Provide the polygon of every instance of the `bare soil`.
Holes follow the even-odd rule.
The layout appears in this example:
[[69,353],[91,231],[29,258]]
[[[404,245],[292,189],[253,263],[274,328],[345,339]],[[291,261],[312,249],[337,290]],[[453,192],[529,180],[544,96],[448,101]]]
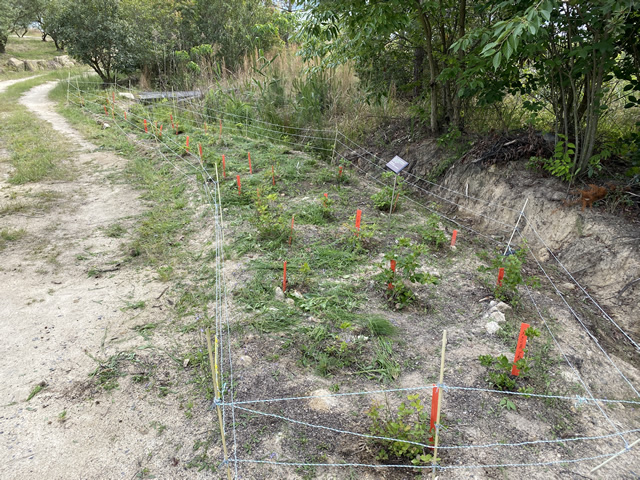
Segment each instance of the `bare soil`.
[[[57,479],[80,478],[88,479],[145,478],[152,474],[159,478],[205,478],[201,472],[184,468],[193,455],[193,440],[206,434],[213,416],[196,408],[196,421],[186,418],[184,411],[188,389],[168,353],[177,349],[174,343],[161,340],[152,344],[132,327],[168,321],[168,285],[157,280],[156,272],[142,266],[120,262],[132,228],[146,208],[139,192],[121,180],[127,159],[102,150],[84,139],[55,111],[47,96],[55,83],[36,86],[19,101],[78,147],[74,162],[76,178],[67,182],[41,182],[19,186],[7,184],[8,163],[1,163],[4,174],[0,183],[0,204],[7,206],[20,202],[22,208],[1,218],[2,228],[25,229],[26,235],[18,242],[11,243],[1,254],[0,279],[0,336],[4,339],[0,347],[0,477],[7,479],[46,478]],[[90,374],[104,372],[112,364],[130,376],[119,380],[119,388],[106,392]],[[117,239],[107,235],[107,228],[117,222],[130,232]],[[130,379],[135,373],[149,374],[140,385]],[[40,384],[45,387],[27,403],[28,396]],[[158,395],[158,385],[162,385],[173,395]],[[145,301],[144,309],[131,307]]]

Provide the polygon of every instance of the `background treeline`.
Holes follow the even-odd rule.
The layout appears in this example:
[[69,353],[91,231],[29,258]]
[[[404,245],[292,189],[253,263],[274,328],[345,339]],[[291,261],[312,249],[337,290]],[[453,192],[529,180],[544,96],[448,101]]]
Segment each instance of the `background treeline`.
[[352,135],[372,126],[379,115],[410,117],[434,134],[456,139],[463,132],[507,131],[531,126],[550,135],[556,145],[552,159],[537,159],[532,163],[569,182],[579,175],[595,176],[611,165],[635,178],[640,172],[638,113],[640,94],[640,2],[632,0],[565,1],[543,0],[519,0],[500,3],[472,0],[333,0],[311,1],[219,0],[0,0],[0,52],[9,32],[23,33],[33,23],[60,48],[91,66],[105,82],[135,74],[144,86],[185,88],[214,86],[206,100],[209,109],[230,111],[250,121],[257,118],[285,126],[339,126]]

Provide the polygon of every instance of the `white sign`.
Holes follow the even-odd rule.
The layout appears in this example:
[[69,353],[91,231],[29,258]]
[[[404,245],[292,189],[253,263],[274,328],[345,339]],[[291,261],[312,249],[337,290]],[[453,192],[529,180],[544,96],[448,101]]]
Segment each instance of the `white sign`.
[[400,157],[399,156],[395,156],[386,166],[397,174],[399,174],[401,170],[403,170],[409,163],[404,160]]

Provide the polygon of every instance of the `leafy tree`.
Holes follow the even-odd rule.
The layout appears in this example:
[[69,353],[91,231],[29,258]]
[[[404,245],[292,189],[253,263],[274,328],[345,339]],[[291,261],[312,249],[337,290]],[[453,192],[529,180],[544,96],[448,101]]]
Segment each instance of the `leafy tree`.
[[9,35],[13,29],[15,14],[16,14],[13,2],[9,0],[0,0],[0,54],[5,53],[6,49],[6,45]]
[[58,36],[73,57],[89,65],[100,77],[105,82],[113,81],[115,72],[127,73],[134,71],[139,62],[141,52],[136,41],[138,29],[134,5],[127,11],[125,2],[118,0],[66,0],[60,6],[59,17],[57,17]]
[[554,113],[556,137],[566,138],[564,153],[572,157],[571,173],[584,172],[592,160],[599,120],[608,107],[603,99],[608,83],[616,74],[629,80],[638,72],[637,30],[638,26],[638,2],[631,0],[607,0],[572,2],[564,2],[553,0],[522,0],[515,2],[504,2],[497,5],[491,11],[494,22],[489,26],[475,29],[455,44],[453,50],[472,52],[470,65],[465,70],[463,95],[479,95],[489,102],[501,100],[507,93],[534,93],[537,100],[526,102],[525,107],[536,112],[549,105]]
[[[459,76],[462,53],[452,54],[450,46],[465,34],[469,14],[466,0],[457,1],[449,0],[432,1],[420,0],[407,1],[401,0],[329,0],[318,2],[299,0],[299,4],[304,5],[309,13],[303,25],[303,53],[306,58],[321,57],[328,68],[350,60],[356,61],[361,78],[399,70],[401,82],[416,95],[425,95],[430,102],[426,116],[432,131],[437,133],[443,125],[450,123],[462,127],[462,106],[456,83]],[[383,75],[382,80],[394,79],[394,75]],[[412,63],[414,67],[409,71],[406,66]]]

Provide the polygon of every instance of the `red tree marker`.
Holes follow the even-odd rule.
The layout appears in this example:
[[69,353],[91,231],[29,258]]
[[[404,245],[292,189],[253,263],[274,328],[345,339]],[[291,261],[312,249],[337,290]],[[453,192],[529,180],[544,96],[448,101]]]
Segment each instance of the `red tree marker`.
[[107,107],[105,104],[104,109],[105,115],[108,116],[108,112]]
[[328,194],[326,193],[324,193],[325,200],[323,200],[323,206],[326,207],[327,207]]
[[275,178],[274,169],[274,165],[272,165],[272,185],[276,186],[275,185]]
[[[439,389],[435,384],[433,385],[432,396],[431,410],[430,421],[430,432],[433,434],[435,431],[435,424],[437,416],[438,405],[439,399]],[[431,437],[429,441],[433,441],[433,437]]]
[[514,364],[512,367],[511,374],[515,376],[519,376],[520,370],[516,367],[515,363],[524,357],[524,350],[526,346],[527,338],[525,334],[526,330],[531,326],[526,323],[521,323],[521,326],[518,340],[514,360]]
[[451,242],[451,246],[455,246],[458,231],[457,230],[453,230],[452,235]]
[[337,176],[341,177],[343,172],[343,166],[339,166],[339,175]]
[[222,164],[223,178],[226,178],[226,167],[225,160],[225,156],[223,153],[222,158]]
[[[361,220],[362,212],[361,210],[357,210],[356,217],[355,226],[357,231],[359,232],[360,230]],[[356,235],[358,234],[357,232]]]
[[112,92],[112,100],[115,105],[115,92]]
[[238,194],[241,195],[241,184],[240,175],[237,175],[237,182],[238,190]]
[[148,133],[147,122],[146,118],[145,120],[144,118],[144,127],[145,133]]
[[289,240],[289,245],[291,245],[293,234],[294,236],[294,221],[295,215],[292,215],[291,226],[291,234]]
[[170,118],[172,129],[174,129],[175,128],[172,114],[170,114]]
[[186,151],[189,152],[189,136],[186,136]]
[[161,124],[159,130],[159,136],[162,137],[163,124]]
[[198,144],[199,154],[202,161],[203,154],[202,147],[202,145],[200,143]]
[[251,175],[252,173],[252,166],[250,152],[248,152],[248,157],[249,169]]
[[128,112],[124,111],[124,116],[125,122],[127,119],[127,113]]
[[[390,267],[393,273],[395,274],[396,270],[396,260],[392,260],[394,259],[390,260]],[[389,290],[394,288],[393,284],[389,282],[388,287]]]
[[283,274],[283,294],[286,290],[286,283],[287,285],[286,277],[287,267],[287,263],[288,262],[284,261]]
[[504,268],[500,266],[499,270],[497,282],[497,285],[501,287],[502,285],[502,281],[504,277]]

